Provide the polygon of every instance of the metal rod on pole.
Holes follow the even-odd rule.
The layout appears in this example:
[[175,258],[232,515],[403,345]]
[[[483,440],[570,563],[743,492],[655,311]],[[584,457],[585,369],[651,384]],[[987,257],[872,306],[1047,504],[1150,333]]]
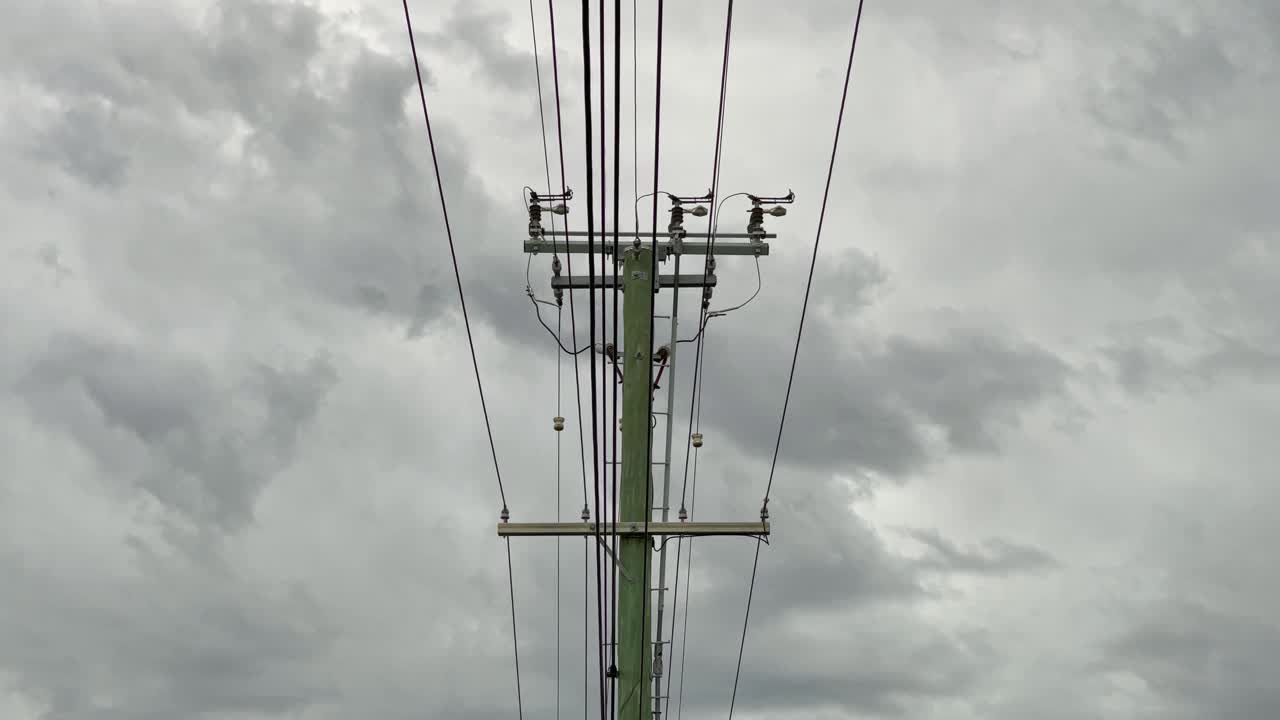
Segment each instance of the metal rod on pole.
[[[679,292],[678,287],[672,294],[672,307],[670,321],[670,336],[667,361],[670,378],[667,382],[667,408],[665,416],[666,428],[665,438],[663,490],[661,508],[661,522],[668,523],[669,517],[674,419],[674,408],[678,338],[678,314]],[[662,689],[663,644],[662,635],[666,593],[660,591],[657,597],[656,632],[653,664],[658,670],[653,676],[653,692],[655,707],[659,709],[655,715],[655,720],[660,716]],[[666,544],[662,543],[659,554],[658,587],[665,588],[667,559]],[[680,264],[680,254],[674,256],[674,275],[679,278]]]

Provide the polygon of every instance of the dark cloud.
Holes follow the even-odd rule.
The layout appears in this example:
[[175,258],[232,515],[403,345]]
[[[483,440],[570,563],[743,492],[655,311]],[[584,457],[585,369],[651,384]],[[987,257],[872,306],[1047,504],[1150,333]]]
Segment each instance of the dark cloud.
[[1271,681],[1268,669],[1280,632],[1273,623],[1226,614],[1192,601],[1172,599],[1145,612],[1111,645],[1108,661],[1111,669],[1131,672],[1138,676],[1161,702],[1158,717],[1184,718],[1215,717],[1236,720],[1270,717],[1280,711],[1280,693]]
[[274,715],[297,712],[332,697],[331,683],[308,670],[311,662],[326,651],[335,636],[304,589],[282,585],[263,592],[236,574],[192,563],[186,556],[174,556],[134,539],[135,570],[114,577],[53,573],[8,550],[0,555],[0,563],[9,579],[8,608],[0,624],[5,638],[2,665],[20,679],[21,687],[49,708],[40,718],[155,718],[236,712]]
[[926,553],[917,561],[920,568],[957,573],[967,573],[996,576],[1013,573],[1046,569],[1054,565],[1054,559],[1043,550],[998,539],[985,540],[980,546],[972,548],[962,548],[940,536],[936,530],[907,530],[908,535],[926,548]]
[[[123,485],[144,489],[160,502],[189,516],[192,521],[230,529],[240,528],[251,519],[255,500],[273,475],[293,460],[298,432],[315,416],[320,402],[338,378],[329,362],[319,357],[300,369],[254,368],[232,387],[219,387],[221,380],[202,361],[159,348],[124,347],[81,337],[55,337],[46,353],[36,356],[27,375],[16,385],[34,417],[77,438],[81,445],[93,453],[103,470]],[[240,410],[245,401],[256,408]],[[236,400],[226,401],[229,392]]]
[[[847,343],[840,337],[840,325],[817,316],[807,326],[791,402],[804,414],[790,419],[803,429],[785,435],[786,461],[810,466],[869,470],[892,476],[911,472],[928,462],[931,453],[924,431],[928,426],[940,430],[951,449],[968,452],[995,452],[1000,432],[1016,426],[1021,412],[1062,390],[1070,371],[1067,365],[1049,352],[1030,343],[1005,339],[981,331],[960,329],[945,332],[935,341],[894,335],[877,344]],[[725,399],[708,405],[706,418],[753,453],[771,453],[786,380],[778,371],[789,366],[791,342],[757,334],[734,342],[752,349],[750,362],[743,362],[736,356],[713,355],[706,371],[706,395]],[[857,295],[861,290],[851,285],[835,291]],[[758,387],[753,393],[732,393],[731,388]]]
[[509,91],[527,91],[536,83],[533,74],[533,55],[516,49],[506,42],[504,35],[509,29],[513,19],[509,13],[483,9],[464,2],[456,3],[439,31],[427,34],[425,39],[429,46],[454,49],[465,49],[468,57],[479,63],[484,77]]
[[[1273,717],[1276,698],[1260,677],[1274,629],[1253,618],[1275,593],[1253,548],[1269,546],[1267,527],[1211,500],[1225,496],[1252,510],[1267,488],[1231,480],[1267,466],[1266,442],[1233,439],[1268,423],[1220,394],[1243,384],[1265,405],[1277,346],[1273,122],[1274,10],[1260,4],[1201,9],[975,3],[962,9],[915,2],[868,8],[832,205],[771,504],[775,534],[762,554],[738,700],[740,713],[813,717]],[[491,534],[496,505],[436,189],[399,16],[336,12],[311,4],[254,0],[185,13],[159,4],[14,7],[0,33],[0,85],[13,107],[0,124],[0,209],[22,248],[0,272],[1,564],[10,611],[0,617],[0,708],[12,695],[51,718],[511,716],[513,699],[505,549]],[[446,196],[511,503],[522,520],[552,512],[551,345],[523,294],[519,186],[543,175],[521,11],[457,3],[419,33]],[[699,519],[755,518],[773,447],[799,304],[813,222],[852,6],[818,2],[793,12],[744,7],[736,25],[724,188],[794,181],[802,201],[785,220],[758,300],[710,324]],[[1077,568],[1098,564],[1087,548],[1101,519],[1079,512],[1079,496],[1029,472],[1024,489],[974,483],[982,509],[953,508],[955,476],[1045,470],[1036,449],[1069,441],[1032,421],[1076,402],[1071,386],[1091,369],[1099,397],[1118,381],[1135,424],[1084,461],[1127,528],[1099,553],[1125,578],[1195,567],[1180,594],[1217,593],[1223,603],[1160,603],[1133,617],[1116,609],[1133,586],[1097,591]],[[594,647],[591,577],[584,592],[579,543],[565,541],[560,595],[551,544],[512,544],[526,713],[561,714],[581,712],[581,646]],[[695,544],[686,701],[691,718],[722,716],[733,675],[754,543],[727,538]],[[663,181],[702,187],[714,115],[719,7],[690,7],[669,17],[664,129]],[[1196,534],[1135,551],[1152,499],[1206,516]],[[1181,443],[1143,392],[1184,403],[1191,388],[1218,415]],[[1171,494],[1164,464],[1194,467],[1219,468],[1197,493]],[[753,272],[726,259],[715,305],[750,294]],[[901,514],[924,555],[899,552],[878,522]],[[561,41],[564,104],[580,102],[571,43]],[[1076,526],[1067,540],[1034,526],[1048,505]],[[989,525],[971,547],[929,522]],[[582,132],[571,112],[564,129],[573,187]],[[1151,317],[1176,318],[1166,326],[1115,332],[1115,325]],[[945,595],[932,588],[970,575],[979,587]],[[909,478],[921,501],[890,494]],[[532,285],[545,295],[545,256]],[[687,401],[689,362],[676,379]]]

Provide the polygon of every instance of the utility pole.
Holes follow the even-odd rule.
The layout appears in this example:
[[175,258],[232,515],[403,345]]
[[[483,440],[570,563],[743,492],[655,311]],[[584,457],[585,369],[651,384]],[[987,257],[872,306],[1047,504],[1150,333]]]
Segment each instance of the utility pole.
[[[689,522],[683,513],[678,522],[669,522],[676,329],[679,291],[683,288],[702,289],[702,310],[706,310],[717,282],[713,257],[707,272],[681,274],[679,264],[682,255],[768,256],[770,234],[763,232],[763,214],[782,216],[795,195],[776,198],[748,196],[752,204],[746,233],[685,233],[683,226],[684,202],[711,202],[712,195],[693,198],[664,194],[672,200],[672,218],[666,237],[646,244],[637,236],[633,242],[619,245],[614,264],[621,272],[611,277],[560,276],[560,262],[553,262],[552,289],[559,304],[565,289],[621,288],[623,295],[623,347],[616,350],[623,385],[621,479],[618,491],[619,515],[616,527],[597,516],[593,522],[515,523],[504,517],[497,527],[499,537],[562,536],[590,536],[605,544],[616,533],[619,545],[609,555],[619,565],[617,660],[617,717],[621,720],[660,720],[662,692],[661,669],[663,655],[662,618],[665,606],[666,540],[671,537],[734,536],[763,537],[771,532],[763,507],[760,520],[745,522]],[[523,245],[525,253],[588,253],[589,247],[585,232],[548,232],[541,227],[542,202],[554,202],[552,213],[566,214],[569,191],[557,196],[531,196],[529,234]],[[673,290],[671,343],[655,352],[651,333],[656,293],[665,288]],[[656,355],[669,371],[667,412],[650,410],[657,383],[650,383]],[[665,461],[656,464],[652,456],[654,420],[658,414],[666,415]],[[663,465],[662,505],[654,507],[653,465]],[[611,254],[615,246],[603,240],[613,233],[601,231],[593,244],[596,252]],[[660,263],[673,258],[675,274],[653,274],[655,252]],[[652,552],[660,552],[657,587],[652,587]],[[697,205],[690,211],[697,216],[707,215],[705,207]],[[762,209],[763,202],[779,203],[769,211]],[[555,418],[555,430],[563,430],[563,419]],[[656,641],[653,615],[656,606],[658,622]],[[661,510],[661,520],[653,519],[654,509]]]

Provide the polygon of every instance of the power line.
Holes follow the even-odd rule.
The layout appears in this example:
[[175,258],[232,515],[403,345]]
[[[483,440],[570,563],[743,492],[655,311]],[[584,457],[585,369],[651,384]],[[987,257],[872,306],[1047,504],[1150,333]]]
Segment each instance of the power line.
[[[561,189],[565,188],[566,180],[562,118],[558,69],[558,46],[555,28],[555,16],[553,0],[548,0],[554,92],[556,107],[556,127]],[[574,373],[582,479],[584,509],[587,505],[588,499],[586,481],[585,442],[583,434],[583,421],[580,373],[577,355],[574,352]],[[576,314],[573,289],[569,288],[570,321],[572,342],[575,346],[577,339],[576,324]],[[566,263],[569,274],[572,275],[572,261],[573,253],[566,253]],[[567,219],[565,225],[567,231]]]
[[[681,635],[680,687],[677,703],[677,718],[682,714],[682,703],[684,684],[684,670],[687,657],[688,616],[690,609],[690,590],[692,574],[693,538],[689,538],[688,559],[685,570],[685,609],[683,627]],[[705,355],[699,352],[696,357],[694,372],[694,383],[697,391],[694,395],[695,401],[690,410],[690,432],[700,432],[700,416],[702,407],[701,376],[704,365]],[[692,463],[692,482],[688,499],[688,516],[692,518],[696,509],[696,491],[698,460],[698,453],[694,449]],[[680,552],[683,548],[685,538],[680,538],[677,542],[677,563],[673,603],[678,603],[679,590]],[[685,485],[688,486],[689,476],[689,444],[687,450],[685,465]],[[676,616],[673,612],[671,637],[674,645]],[[700,349],[705,341],[705,336],[700,332],[698,336]],[[682,487],[681,509],[685,509],[685,491]],[[671,659],[674,668],[674,652]],[[668,711],[670,701],[668,696]]]
[[[408,0],[402,0],[403,9],[412,53],[417,84],[432,157],[432,162],[441,204],[442,216],[446,231],[472,363],[502,504],[502,514],[504,518],[508,516],[508,509],[486,403],[462,284],[455,245],[447,212],[447,206],[429,114],[408,4]],[[519,662],[518,637],[514,591],[514,578],[510,550],[509,538],[507,542],[508,575],[513,637],[513,651],[516,677],[518,717],[523,718],[522,686]]]
[[[594,257],[595,241],[594,185],[592,158],[592,124],[590,96],[591,88],[591,59],[589,1],[582,0],[581,7],[583,50],[585,155],[587,183],[588,247],[588,265],[589,287],[595,287]],[[599,519],[601,511],[599,426],[597,420],[598,402],[596,368],[592,362],[589,368],[591,381],[592,450],[595,506],[596,510],[597,566],[597,622],[599,639],[604,637],[604,613],[600,545]],[[601,717],[606,715],[605,699],[607,695],[604,673],[604,649],[602,644],[598,652],[601,675]],[[594,300],[589,301],[589,326],[590,342],[594,343],[596,335],[596,316]],[[593,298],[589,290],[588,297]]]
[[[552,60],[554,95],[556,106],[556,130],[561,189],[565,190],[566,184],[562,115],[558,66],[558,47],[555,22],[555,12],[553,0],[548,0],[548,11]],[[586,720],[589,706],[589,608],[590,542],[584,537],[583,651],[583,713]],[[583,503],[584,512],[588,507],[589,501],[586,480],[586,462],[580,370],[577,353],[572,353],[574,360],[574,376]],[[572,343],[577,345],[576,318],[573,289],[569,288],[570,319]],[[565,253],[568,270],[572,276],[572,253]],[[597,544],[597,569],[599,566],[599,548]],[[601,686],[603,691],[603,670],[601,666]],[[557,337],[558,345],[561,338]]]
[[[718,111],[711,192],[713,199],[718,195],[724,119],[726,103],[733,7],[733,0],[728,0],[727,7]],[[704,284],[715,262],[714,257],[715,233],[711,231],[704,266]],[[717,227],[716,220],[719,205],[713,205],[713,211],[708,217],[708,229],[712,230]],[[701,312],[706,313],[710,296],[705,294]]]
[[[614,0],[614,79],[613,154],[614,161],[613,176],[613,215],[614,219],[612,257],[615,261],[619,258],[618,229],[619,224],[621,141],[620,131],[621,85],[621,0]],[[612,437],[612,463],[614,548],[619,548],[617,541],[618,475],[619,470],[618,443],[618,383],[611,381],[612,393],[612,416],[608,434]],[[610,647],[616,664],[617,639],[617,563],[613,563],[613,597],[612,630],[613,642]],[[619,346],[618,342],[620,283],[615,282],[613,288],[613,345],[615,349],[615,363],[619,362],[616,351]],[[600,2],[601,49],[601,86],[602,126],[604,123],[604,63],[603,59],[604,41],[604,0]],[[616,692],[616,682],[611,685],[611,691]],[[616,713],[616,706],[611,704],[611,713]],[[608,358],[605,359],[606,374]]]
[[504,512],[507,511],[507,504],[488,412],[484,394],[472,332],[467,311],[454,240],[452,234],[434,140],[416,48],[408,5],[408,0],[402,0],[422,108],[432,157],[433,167],[438,189],[444,223],[452,261],[462,314],[490,448],[496,477]]
[[[541,141],[544,161],[544,170],[548,196],[552,193],[547,135],[535,14],[533,0],[528,1],[535,70]],[[561,538],[556,538],[555,573],[555,696],[556,720],[560,719],[561,710]],[[556,427],[555,488],[555,517],[559,522],[561,511],[561,427]],[[556,353],[556,419],[560,422],[562,407],[562,355]],[[563,350],[562,335],[563,306],[557,303],[555,340]],[[549,326],[543,321],[540,310],[528,281],[528,276],[532,255],[526,269],[527,290],[540,323],[550,332]],[[551,219],[553,238],[556,228],[556,215],[552,212]]]
[[[851,44],[828,169],[816,232],[811,260],[788,380],[764,501],[763,514],[768,503],[777,462],[798,359],[798,355],[813,279],[838,146],[846,103],[851,72],[863,7],[863,0],[859,0],[852,33]],[[757,544],[748,594],[742,634],[728,716],[731,720],[736,700],[736,694],[739,682],[752,601],[757,573],[761,542]]]

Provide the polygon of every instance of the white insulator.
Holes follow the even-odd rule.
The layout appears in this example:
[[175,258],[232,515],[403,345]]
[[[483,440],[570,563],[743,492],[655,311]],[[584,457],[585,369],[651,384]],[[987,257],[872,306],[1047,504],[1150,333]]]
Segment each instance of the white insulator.
[[703,435],[699,432],[695,432],[691,434],[692,446],[698,448],[702,447],[703,443]]
[[553,417],[553,426],[555,431],[563,431],[565,423],[564,417],[558,416]]

